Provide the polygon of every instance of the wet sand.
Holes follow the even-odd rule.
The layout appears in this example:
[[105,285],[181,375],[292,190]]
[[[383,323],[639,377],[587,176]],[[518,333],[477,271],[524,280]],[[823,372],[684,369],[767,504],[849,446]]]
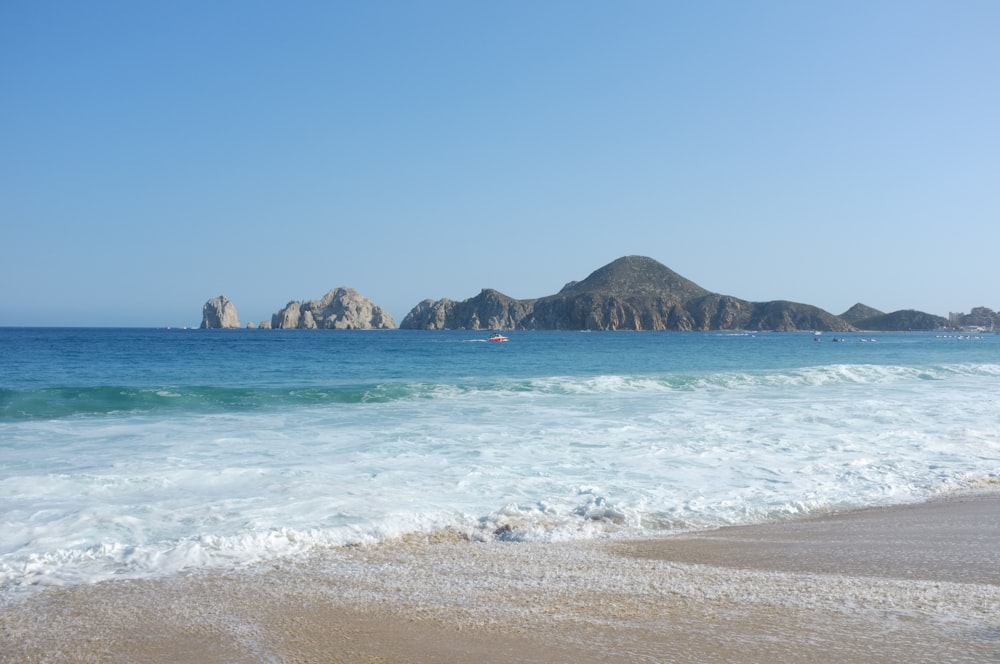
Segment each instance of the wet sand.
[[47,590],[0,606],[0,662],[538,662],[586,664],[600,662],[1000,662],[1000,493],[953,497],[924,504],[830,515],[804,520],[634,541],[532,544],[499,542],[472,543],[453,538],[318,552],[307,560],[275,562],[236,572],[197,572],[166,580],[109,582],[91,586]]
[[1000,501],[995,494],[970,494],[945,498],[915,506],[869,509],[789,522],[727,528],[628,545],[625,549],[629,554],[673,561],[763,570],[1000,585]]

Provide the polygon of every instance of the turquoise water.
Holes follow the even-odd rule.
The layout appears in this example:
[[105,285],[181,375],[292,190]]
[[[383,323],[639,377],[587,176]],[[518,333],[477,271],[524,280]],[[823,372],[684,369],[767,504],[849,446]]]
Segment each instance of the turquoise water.
[[156,576],[191,567],[231,567],[326,546],[384,541],[410,533],[454,529],[471,539],[551,540],[627,536],[786,518],[826,510],[908,501],[1000,479],[1000,335],[935,334],[808,334],[512,332],[508,343],[486,343],[487,334],[474,332],[103,329],[0,329],[0,564],[1,592],[125,576]]

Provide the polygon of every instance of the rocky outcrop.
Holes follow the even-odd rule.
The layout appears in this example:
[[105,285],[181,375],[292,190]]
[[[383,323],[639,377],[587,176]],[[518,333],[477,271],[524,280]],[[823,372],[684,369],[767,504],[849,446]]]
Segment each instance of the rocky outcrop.
[[418,304],[406,317],[411,329],[474,329],[513,329],[520,326],[520,322],[530,313],[532,301],[517,300],[492,289],[484,289],[475,297],[459,303],[446,298],[436,301],[428,299]]
[[854,329],[849,323],[814,306],[782,301],[755,303],[708,291],[652,259],[640,256],[626,256],[602,267],[582,281],[569,283],[557,294],[532,300],[516,300],[487,288],[475,297],[461,302],[424,300],[406,316],[399,327],[413,329],[503,329],[564,330],[814,330],[847,331]]
[[238,317],[236,309],[232,302],[226,296],[221,295],[207,301],[203,307],[203,317],[200,329],[235,329],[241,327]]
[[301,302],[293,301],[272,316],[269,327],[276,329],[394,329],[396,325],[391,315],[351,288],[340,287],[330,290],[322,299]]
[[447,298],[438,300],[426,299],[417,304],[406,316],[400,326],[404,328],[434,330],[450,329],[449,322],[454,322],[453,314],[455,302]]
[[687,301],[682,309],[688,314],[689,320],[684,320],[685,330],[724,330],[747,329],[755,308],[752,303],[729,296],[713,293]]

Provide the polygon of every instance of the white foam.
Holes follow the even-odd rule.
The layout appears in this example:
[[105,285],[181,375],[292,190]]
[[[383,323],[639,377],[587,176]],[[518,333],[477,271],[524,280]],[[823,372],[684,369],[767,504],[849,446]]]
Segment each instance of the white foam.
[[1000,476],[1000,431],[997,427],[996,367],[954,365],[937,369],[837,365],[768,374],[737,373],[676,379],[636,376],[536,380],[491,387],[442,386],[413,399],[222,414],[100,417],[4,423],[6,475],[0,476],[4,526],[0,531],[0,585],[83,582],[112,576],[168,573],[191,566],[233,565],[305,552],[314,547],[387,540],[411,533],[450,529],[481,540],[553,541],[766,520],[837,507],[913,501],[973,479]]

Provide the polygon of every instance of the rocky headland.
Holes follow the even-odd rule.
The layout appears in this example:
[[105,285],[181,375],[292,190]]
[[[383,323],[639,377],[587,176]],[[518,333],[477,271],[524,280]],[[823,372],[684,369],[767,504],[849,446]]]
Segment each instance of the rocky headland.
[[[641,256],[624,256],[600,268],[581,281],[568,282],[558,293],[534,299],[515,299],[489,287],[468,300],[426,299],[416,305],[404,318],[399,328],[430,330],[647,330],[702,331],[717,330],[762,331],[895,331],[940,329],[952,325],[968,324],[965,317],[992,328],[997,314],[981,306],[968,315],[952,314],[952,320],[909,309],[886,313],[860,303],[838,316],[812,305],[782,300],[753,302],[706,290],[653,259]],[[262,329],[392,329],[397,326],[389,313],[350,287],[333,288],[320,300],[292,301],[257,326]],[[240,326],[234,305],[222,295],[205,303],[201,328],[234,328]]]
[[651,258],[627,255],[599,269],[582,281],[569,283],[556,294],[531,300],[517,300],[488,288],[473,298],[460,302],[449,300],[424,300],[405,317],[399,327],[408,329],[498,329],[553,330],[764,330],[787,331],[805,330],[850,331],[856,328],[844,320],[812,305],[783,301],[756,303],[708,291]]

